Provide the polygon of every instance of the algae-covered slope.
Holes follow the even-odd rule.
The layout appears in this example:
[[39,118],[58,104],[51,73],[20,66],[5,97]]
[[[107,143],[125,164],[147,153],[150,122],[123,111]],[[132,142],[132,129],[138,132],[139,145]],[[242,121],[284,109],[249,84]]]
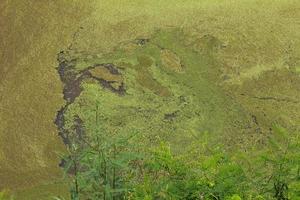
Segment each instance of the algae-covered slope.
[[[183,147],[193,140],[200,134],[207,132],[217,141],[228,141],[232,143],[243,142],[236,139],[241,135],[248,135],[258,129],[258,125],[248,113],[244,111],[243,107],[218,86],[217,81],[219,76],[218,63],[212,55],[212,51],[222,43],[211,36],[207,36],[201,41],[207,48],[206,52],[197,51],[186,44],[185,34],[177,29],[158,31],[149,38],[145,38],[123,43],[112,52],[108,54],[91,55],[87,52],[80,52],[72,50],[60,52],[58,59],[60,63],[57,69],[64,84],[64,97],[66,104],[58,113],[56,121],[60,134],[67,145],[72,142],[69,140],[79,139],[84,134],[92,133],[96,123],[104,130],[110,132],[136,132],[153,142],[158,137],[168,140],[176,147]],[[179,151],[184,148],[175,148]]]
[[[63,58],[69,54],[68,62],[75,58],[79,60],[76,65],[84,69],[95,62],[94,58],[103,58],[100,64],[107,62],[108,56],[100,56],[101,53],[111,51],[112,63],[118,56],[118,50],[113,51],[112,46],[119,50],[123,45],[127,52],[135,48],[135,42],[117,45],[122,41],[132,40],[141,36],[147,40],[139,40],[139,43],[153,43],[155,36],[147,37],[156,28],[179,27],[190,35],[180,40],[180,46],[191,51],[198,51],[197,56],[204,57],[209,64],[205,65],[207,76],[203,75],[216,88],[239,107],[238,115],[243,115],[241,122],[239,117],[232,117],[225,120],[227,124],[222,138],[235,148],[234,142],[251,144],[263,142],[268,135],[273,123],[279,123],[291,130],[300,130],[300,84],[299,80],[300,64],[300,1],[292,0],[188,0],[184,1],[174,0],[153,1],[143,0],[120,0],[95,1],[65,0],[44,2],[40,1],[3,0],[0,6],[1,23],[0,36],[0,117],[0,190],[8,188],[14,192],[21,191],[19,199],[43,199],[39,197],[25,197],[24,193],[46,196],[44,184],[51,184],[61,176],[61,171],[58,167],[59,157],[58,153],[64,149],[56,132],[56,128],[52,121],[63,102],[61,94],[61,83],[56,71],[56,54],[72,42],[81,52],[70,51],[64,53]],[[163,62],[176,70],[174,74],[180,77],[192,66],[177,67],[183,59],[171,48],[162,52]],[[179,127],[184,131],[178,135],[186,137],[193,134],[191,130],[201,133],[205,130],[210,131],[210,135],[221,136],[209,129],[216,129],[203,122],[199,131],[191,127]],[[239,131],[234,123],[252,123],[253,128]],[[97,68],[92,73],[110,75],[106,69]],[[123,78],[123,69],[118,69],[122,76],[114,75],[109,80]],[[141,73],[140,82],[150,77]],[[154,85],[144,82],[147,86],[144,90]],[[77,34],[78,27],[84,28]],[[223,110],[230,109],[235,106],[228,108],[224,105]],[[203,95],[202,99],[206,98],[210,100],[208,96]],[[95,107],[94,100],[90,105]],[[173,114],[166,117],[174,118]],[[128,95],[128,88],[124,96]],[[213,120],[222,113],[218,113]],[[205,106],[204,111],[209,112]],[[164,130],[161,135],[166,135]],[[193,85],[190,80],[189,85]]]

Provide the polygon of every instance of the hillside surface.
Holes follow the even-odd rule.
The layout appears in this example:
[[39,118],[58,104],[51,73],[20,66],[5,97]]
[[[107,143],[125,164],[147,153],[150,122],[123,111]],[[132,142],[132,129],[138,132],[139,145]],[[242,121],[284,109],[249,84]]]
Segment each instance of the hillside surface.
[[[240,150],[255,154],[255,150],[261,148],[271,132],[272,123],[279,124],[292,132],[300,131],[300,2],[293,0],[267,0],[262,2],[254,0],[230,0],[146,1],[118,0],[100,1],[59,1],[48,3],[33,1],[11,1],[5,0],[0,3],[0,39],[0,190],[8,189],[17,194],[17,199],[48,199],[50,195],[66,194],[68,189],[62,181],[62,171],[59,167],[60,155],[65,149],[62,130],[73,130],[76,123],[82,121],[87,129],[94,123],[92,114],[96,103],[103,105],[98,108],[102,128],[112,131],[134,131],[144,135],[146,143],[155,144],[157,136],[170,141],[177,152],[182,152],[194,137],[200,137],[205,131],[213,138],[213,142],[224,144],[229,151]],[[57,111],[63,111],[65,123],[61,125],[57,117]],[[68,75],[61,75],[62,62]]]

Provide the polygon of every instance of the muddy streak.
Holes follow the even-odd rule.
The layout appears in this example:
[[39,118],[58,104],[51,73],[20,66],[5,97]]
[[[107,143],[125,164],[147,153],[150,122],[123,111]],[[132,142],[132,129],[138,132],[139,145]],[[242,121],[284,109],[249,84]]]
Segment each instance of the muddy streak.
[[67,104],[61,108],[57,113],[57,114],[56,118],[54,122],[56,125],[58,129],[58,134],[62,139],[64,144],[66,145],[70,145],[70,141],[68,137],[68,131],[64,129],[65,122],[64,115],[66,111],[69,104]]
[[78,115],[75,115],[74,119],[74,123],[73,128],[75,131],[76,137],[80,140],[84,138],[85,136],[84,126],[83,121]]
[[72,128],[76,134],[71,134],[69,130],[65,129],[65,118],[64,116],[67,111],[69,106],[78,98],[83,90],[81,84],[86,80],[91,79],[96,81],[100,86],[109,90],[121,96],[125,95],[126,91],[125,89],[125,85],[122,81],[118,88],[113,87],[112,83],[116,83],[116,81],[110,81],[100,78],[93,76],[90,70],[100,67],[106,68],[111,74],[116,75],[121,75],[121,74],[115,65],[111,63],[96,64],[78,72],[75,68],[76,64],[76,59],[68,60],[66,55],[69,52],[61,51],[57,57],[58,64],[57,71],[63,84],[63,95],[66,103],[57,113],[56,118],[54,122],[57,126],[59,135],[62,139],[65,145],[69,147],[73,142],[80,143],[80,139],[82,139],[84,135],[84,127],[83,122],[78,115],[75,116],[74,121],[74,125]]
[[[67,146],[69,148],[71,148],[71,145],[74,144],[78,145],[79,148],[83,149],[86,145],[86,137],[84,124],[82,119],[77,115],[74,116],[74,117],[72,129],[74,130],[73,134],[70,134],[66,129],[62,128],[60,129],[59,134],[62,138],[64,142]],[[59,167],[65,167],[67,163],[71,158],[69,155],[68,157],[62,158],[59,164]],[[70,168],[72,169],[68,169],[68,173],[72,175],[74,175],[75,170],[73,169],[75,168]],[[78,166],[80,166],[79,163]]]
[[90,77],[93,78],[93,79],[98,81],[102,87],[106,88],[115,93],[119,94],[120,96],[124,96],[126,94],[125,85],[123,82],[121,84],[117,89],[112,86],[112,84],[118,82],[116,81],[108,81],[104,79],[95,77],[93,76]]

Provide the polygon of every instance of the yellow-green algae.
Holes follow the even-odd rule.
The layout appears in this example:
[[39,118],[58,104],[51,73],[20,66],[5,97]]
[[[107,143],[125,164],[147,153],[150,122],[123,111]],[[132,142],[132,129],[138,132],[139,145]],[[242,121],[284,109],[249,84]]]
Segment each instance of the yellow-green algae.
[[[99,104],[99,125],[103,129],[108,130],[117,129],[123,132],[135,131],[152,141],[158,137],[169,140],[178,152],[191,142],[195,136],[208,131],[216,142],[223,142],[225,137],[232,145],[246,147],[245,141],[241,142],[235,138],[240,137],[248,139],[248,135],[255,132],[260,127],[253,120],[250,114],[221,88],[216,83],[219,74],[217,67],[218,62],[210,55],[197,52],[184,45],[185,37],[180,29],[170,29],[157,31],[145,44],[138,46],[132,51],[126,51],[117,48],[110,53],[99,58],[83,59],[77,54],[73,55],[72,51],[68,51],[66,56],[70,61],[75,60],[79,62],[78,67],[74,61],[74,68],[79,72],[96,64],[111,63],[120,69],[125,85],[126,94],[121,96],[105,88],[94,82],[82,82],[83,91],[80,96],[76,98],[75,102],[69,105],[65,113],[66,129],[72,129],[75,116],[79,116],[83,121],[87,134],[95,127],[94,113],[95,105]],[[180,72],[166,65],[173,62],[180,65]],[[161,51],[168,51],[171,56],[168,62],[164,62],[165,56]],[[118,66],[120,60],[128,64]]]
[[[193,43],[195,38],[201,39],[205,35],[209,34],[219,39],[226,48],[222,48],[215,52],[214,57],[220,61],[220,70],[223,74],[224,81],[231,77],[233,81],[225,82],[226,91],[250,113],[255,115],[261,126],[265,124],[267,128],[272,121],[285,122],[287,127],[292,123],[295,130],[299,125],[299,108],[298,104],[290,102],[250,98],[240,93],[247,94],[249,90],[252,97],[257,90],[262,98],[266,92],[281,99],[292,98],[299,99],[298,80],[289,72],[272,72],[272,69],[289,67],[291,68],[299,66],[298,56],[300,52],[299,2],[294,0],[227,0],[189,0],[185,1],[163,0],[152,1],[144,0],[134,1],[130,0],[84,1],[67,1],[39,2],[18,0],[14,1],[4,0],[0,6],[0,21],[1,25],[0,38],[6,38],[0,42],[0,138],[0,189],[9,188],[14,191],[36,186],[44,182],[52,182],[60,176],[59,170],[57,166],[58,158],[55,151],[62,147],[52,122],[56,111],[62,103],[60,83],[55,69],[57,52],[74,42],[74,34],[81,25],[85,28],[76,40],[75,45],[84,50],[109,51],[120,42],[149,34],[156,27],[179,26],[192,36],[191,42],[186,42],[191,48],[194,44],[205,51],[205,47]],[[266,75],[255,75],[256,79],[248,78],[239,79],[239,74],[247,71],[252,68],[256,71],[256,65],[265,74],[264,68],[271,69]],[[23,191],[19,199],[33,199],[27,196]],[[38,193],[48,193],[45,188]],[[268,84],[272,85],[272,92],[268,88]],[[241,85],[236,87],[235,80]],[[223,87],[223,81],[217,82]],[[257,140],[266,137],[262,135]],[[37,191],[27,190],[32,193]]]

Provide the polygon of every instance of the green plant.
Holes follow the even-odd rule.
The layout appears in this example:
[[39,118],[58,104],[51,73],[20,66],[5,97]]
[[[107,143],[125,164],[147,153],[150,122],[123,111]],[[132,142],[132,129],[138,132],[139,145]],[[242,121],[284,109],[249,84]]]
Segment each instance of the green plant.
[[177,154],[172,152],[170,144],[164,142],[153,148],[142,148],[137,145],[140,141],[135,139],[137,134],[112,134],[96,126],[93,133],[87,138],[82,139],[83,145],[73,145],[67,158],[66,172],[73,171],[73,183],[71,191],[73,200],[82,199],[114,199],[147,200],[163,199],[168,200],[178,199],[187,200],[261,200],[265,199],[288,200],[297,200],[300,196],[299,166],[300,160],[299,152],[300,148],[298,134],[288,134],[284,128],[274,127],[274,133],[270,138],[270,143],[260,155],[262,159],[258,161],[253,159],[252,163],[255,173],[250,175],[245,172],[246,168],[241,162],[237,162],[235,154],[225,153],[224,148],[217,146],[211,147],[205,137],[200,140],[196,139],[185,152]]
[[274,126],[272,135],[269,140],[269,145],[265,153],[262,155],[264,167],[264,173],[267,174],[263,187],[266,193],[272,194],[273,197],[277,200],[285,200],[298,198],[300,193],[299,187],[300,179],[300,139],[298,134],[294,133],[289,133],[283,128],[278,126]]
[[134,139],[137,134],[136,133],[124,135],[112,132],[108,132],[100,128],[97,121],[98,116],[96,111],[96,122],[92,132],[88,132],[88,136],[80,138],[80,140],[72,140],[72,143],[69,147],[69,154],[64,159],[66,163],[65,168],[66,173],[71,175],[72,182],[71,193],[71,200],[86,199],[102,199],[106,200],[113,199],[120,199],[127,191],[132,183],[129,181],[134,174],[134,170],[130,165],[134,165],[134,161],[141,157],[139,154],[132,151],[131,150],[135,144]]
[[141,180],[139,184],[135,186],[134,190],[133,199],[194,199],[193,197],[197,192],[199,188],[197,183],[197,174],[192,171],[187,164],[184,163],[184,160],[179,157],[174,156],[171,152],[169,144],[163,143],[158,147],[149,152],[143,164],[143,170]]
[[201,156],[191,159],[192,154],[176,155],[171,152],[170,144],[162,143],[161,145],[150,152],[146,158],[143,168],[144,172],[143,181],[136,186],[134,190],[134,194],[132,199],[187,199],[191,200],[195,199],[226,199],[237,198],[236,192],[244,193],[246,179],[240,166],[232,162],[223,154],[219,152],[215,152],[209,156]]
[[242,200],[240,196],[236,194],[232,195],[229,199],[230,200]]

